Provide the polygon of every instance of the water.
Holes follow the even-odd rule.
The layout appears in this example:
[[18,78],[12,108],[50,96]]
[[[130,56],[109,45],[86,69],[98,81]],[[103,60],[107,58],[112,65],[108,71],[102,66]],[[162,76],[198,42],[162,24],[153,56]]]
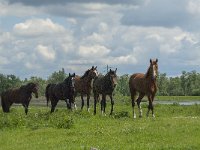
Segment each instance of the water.
[[198,104],[199,106],[200,102],[200,101],[155,101],[155,104],[173,104],[186,105],[186,106]]

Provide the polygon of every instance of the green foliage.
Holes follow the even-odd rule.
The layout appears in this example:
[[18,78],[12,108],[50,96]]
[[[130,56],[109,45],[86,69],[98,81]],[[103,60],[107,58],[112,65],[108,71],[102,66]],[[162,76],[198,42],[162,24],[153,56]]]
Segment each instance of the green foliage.
[[159,74],[158,81],[158,87],[159,89],[157,95],[167,96],[200,96],[200,74],[195,71],[188,72],[184,71],[183,71],[181,76],[179,77],[167,77],[166,74]]
[[116,89],[116,92],[122,94],[120,95],[126,96],[130,95],[128,82],[129,80],[129,76],[130,75],[126,74],[124,75],[123,75],[119,77],[118,78],[118,85]]
[[14,75],[6,75],[0,74],[0,93],[8,89],[13,88],[19,87],[21,84],[22,83],[19,78]]
[[[174,104],[172,105],[155,105],[155,110],[156,118],[154,119],[150,117],[146,118],[147,107],[146,103],[142,105],[144,115],[143,118],[132,119],[132,110],[131,106],[117,104],[115,107],[115,113],[111,116],[102,116],[99,110],[96,116],[86,111],[66,111],[66,109],[59,108],[59,110],[54,113],[50,114],[49,109],[41,107],[31,107],[31,112],[26,116],[22,107],[15,107],[11,109],[11,113],[5,114],[0,108],[0,141],[1,149],[7,150],[8,149],[28,149],[32,150],[41,149],[93,149],[137,149],[141,150],[146,149],[152,150],[161,149],[200,149],[200,121],[199,117],[200,111],[200,105],[184,106]],[[138,116],[138,111],[136,111],[136,112]]]
[[[183,71],[181,75],[182,76],[172,77],[168,77],[166,73],[160,73],[157,79],[158,90],[157,95],[162,96],[200,96],[200,74],[195,71],[188,72],[184,71]],[[0,93],[10,88],[18,87],[29,82],[35,82],[39,84],[39,94],[40,96],[44,96],[45,90],[48,83],[58,83],[63,81],[67,76],[64,69],[63,69],[56,72],[56,71],[51,74],[48,78],[47,80],[43,79],[39,77],[30,77],[29,79],[21,80],[17,77],[13,75],[6,75],[0,74]],[[128,81],[129,83],[129,77],[131,77],[127,74],[118,77],[118,84],[116,88],[114,93],[117,95],[126,96],[130,96]]]
[[63,67],[61,71],[60,69],[58,72],[51,73],[53,74],[48,78],[47,82],[50,83],[58,83],[64,81],[64,80],[66,77],[65,71]]

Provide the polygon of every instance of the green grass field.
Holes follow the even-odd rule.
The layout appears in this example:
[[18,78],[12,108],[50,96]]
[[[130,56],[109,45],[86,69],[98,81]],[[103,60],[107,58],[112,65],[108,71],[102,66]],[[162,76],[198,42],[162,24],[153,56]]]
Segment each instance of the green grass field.
[[[0,108],[0,149],[5,150],[16,149],[27,149],[31,150],[42,149],[85,149],[96,149],[107,150],[114,149],[112,150],[120,149],[142,149],[140,150],[148,149],[152,150],[159,149],[185,149],[190,150],[200,149],[200,105],[185,106],[181,106],[177,104],[171,105],[155,105],[155,112],[156,118],[154,119],[151,117],[147,118],[145,115],[147,108],[146,102],[143,105],[143,110],[144,116],[141,118],[133,119],[131,106],[125,104],[121,105],[117,103],[114,108],[114,116],[102,116],[98,106],[98,112],[96,116],[92,115],[93,108],[89,114],[84,107],[83,111],[78,110],[73,112],[69,111],[64,108],[57,108],[56,112],[52,114],[49,113],[50,108],[42,107],[36,107],[34,106],[30,107],[29,114],[26,116],[22,107],[12,107],[11,112],[12,113],[4,114]],[[108,115],[111,107],[108,103],[107,110]]]

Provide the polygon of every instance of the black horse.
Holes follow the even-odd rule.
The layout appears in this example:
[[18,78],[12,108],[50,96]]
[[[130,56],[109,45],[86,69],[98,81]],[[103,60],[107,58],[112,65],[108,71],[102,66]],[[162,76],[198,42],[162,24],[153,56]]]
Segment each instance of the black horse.
[[117,74],[116,76],[117,67],[115,71],[114,71],[110,69],[110,70],[105,76],[101,75],[95,78],[93,82],[93,86],[94,100],[94,114],[96,114],[96,104],[100,93],[101,94],[102,94],[101,106],[101,110],[102,114],[105,113],[106,103],[106,95],[109,95],[111,100],[111,110],[110,115],[112,115],[114,102],[113,97],[113,92],[117,84]]
[[[57,84],[48,84],[46,88],[45,94],[47,101],[47,105],[48,107],[48,102],[50,99],[51,103],[51,113],[54,112],[56,106],[59,100],[65,100],[66,103],[68,108],[71,109],[71,104],[74,103],[74,94],[75,90],[74,85],[75,79],[74,81],[75,73],[71,75],[69,72],[69,76],[62,82]],[[69,102],[67,101],[68,99],[69,101]]]
[[32,97],[32,93],[34,93],[36,98],[38,98],[38,85],[34,83],[29,83],[26,85],[24,85],[19,88],[14,89],[10,89],[4,92],[2,92],[1,97],[1,101],[3,112],[10,112],[10,106],[14,103],[20,103],[24,106],[26,115],[28,113],[28,109],[29,103]]

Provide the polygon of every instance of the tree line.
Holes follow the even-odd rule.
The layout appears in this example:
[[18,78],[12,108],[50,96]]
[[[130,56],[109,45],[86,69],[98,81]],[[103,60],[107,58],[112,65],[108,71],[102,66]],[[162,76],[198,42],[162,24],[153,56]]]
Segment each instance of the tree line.
[[[162,96],[200,96],[200,74],[195,71],[187,72],[185,71],[184,70],[180,76],[172,77],[168,77],[166,73],[159,73],[159,75],[157,79],[158,90],[157,95]],[[29,82],[34,82],[39,84],[39,95],[44,97],[45,89],[48,83],[56,83],[61,82],[69,75],[67,74],[66,74],[64,69],[61,69],[61,70],[53,72],[47,79],[44,79],[40,77],[30,77],[29,79],[25,78],[26,79],[22,80],[14,75],[8,75],[0,74],[0,93],[8,89],[18,87],[25,84]],[[128,83],[130,75],[126,74],[123,75],[118,77],[118,83],[117,87],[115,91],[115,94],[126,96],[130,96],[129,87]]]

